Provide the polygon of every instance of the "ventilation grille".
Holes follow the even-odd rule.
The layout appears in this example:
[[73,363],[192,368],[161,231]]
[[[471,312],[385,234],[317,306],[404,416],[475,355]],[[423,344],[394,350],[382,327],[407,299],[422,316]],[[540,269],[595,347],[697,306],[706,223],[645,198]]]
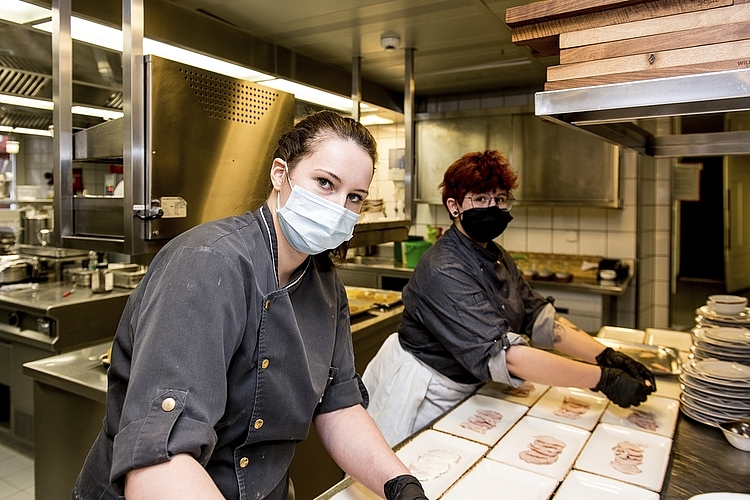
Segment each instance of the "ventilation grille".
[[181,68],[180,73],[210,118],[244,124],[255,125],[271,107],[279,94],[271,90],[263,89],[250,83],[224,78],[194,70]]
[[0,92],[30,97],[38,95],[40,91],[47,83],[51,81],[51,76],[47,74],[36,62],[26,59],[4,54],[0,56]]
[[110,95],[110,96],[105,104],[105,107],[114,109],[118,110],[122,110],[124,101],[123,96],[123,91],[117,91]]
[[54,120],[50,111],[33,109],[14,106],[0,106],[0,126],[26,128],[47,130]]

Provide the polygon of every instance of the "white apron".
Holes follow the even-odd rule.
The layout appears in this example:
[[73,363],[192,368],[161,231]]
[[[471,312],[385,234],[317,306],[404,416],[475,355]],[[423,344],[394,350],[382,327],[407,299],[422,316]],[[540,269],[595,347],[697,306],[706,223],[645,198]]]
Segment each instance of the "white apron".
[[370,398],[368,412],[374,420],[390,446],[396,445],[428,424],[454,406],[468,395],[476,391],[480,384],[463,384],[453,381],[424,364],[400,346],[397,333],[393,333],[385,341],[376,355],[366,368],[362,377]]

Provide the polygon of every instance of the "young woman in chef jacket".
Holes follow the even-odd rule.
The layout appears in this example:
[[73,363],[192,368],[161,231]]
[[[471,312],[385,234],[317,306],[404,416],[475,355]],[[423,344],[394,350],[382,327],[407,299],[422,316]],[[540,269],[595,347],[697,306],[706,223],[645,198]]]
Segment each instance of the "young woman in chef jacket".
[[363,407],[363,386],[355,373],[347,298],[328,253],[350,240],[363,201],[367,195],[376,160],[376,144],[367,130],[354,120],[326,111],[305,118],[279,140],[270,171],[271,193],[258,211],[203,224],[173,239],[155,257],[146,276],[129,298],[114,340],[108,377],[107,416],[77,481],[73,499],[181,499],[288,499],[288,472],[296,443],[306,438],[312,422],[327,450],[344,471],[385,499],[426,500],[420,484],[394,454]]

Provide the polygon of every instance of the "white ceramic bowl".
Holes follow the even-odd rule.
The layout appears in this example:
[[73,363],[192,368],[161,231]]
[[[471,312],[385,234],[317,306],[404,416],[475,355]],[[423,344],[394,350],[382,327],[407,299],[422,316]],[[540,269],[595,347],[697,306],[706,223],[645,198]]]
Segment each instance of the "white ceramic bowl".
[[734,447],[744,451],[750,452],[750,419],[743,419],[722,423],[719,426],[727,439]]
[[604,269],[599,271],[599,277],[604,280],[613,280],[617,277],[616,271],[608,269]]
[[747,306],[748,300],[746,297],[730,295],[713,295],[708,298],[707,304],[715,313],[722,315],[737,315],[744,311]]

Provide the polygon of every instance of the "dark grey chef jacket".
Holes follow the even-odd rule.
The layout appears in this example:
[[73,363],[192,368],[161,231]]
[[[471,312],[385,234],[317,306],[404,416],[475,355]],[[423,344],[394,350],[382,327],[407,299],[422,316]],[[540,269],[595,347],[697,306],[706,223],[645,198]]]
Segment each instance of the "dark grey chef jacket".
[[347,301],[344,287],[327,257],[308,258],[285,288],[278,289],[276,237],[269,207],[265,204],[258,211],[203,224],[175,238],[156,255],[145,277],[129,298],[113,343],[112,364],[108,373],[107,416],[76,483],[73,499],[121,498],[124,474],[133,469],[165,462],[174,454],[189,453],[204,466],[226,499],[286,499],[288,469],[297,442],[306,439],[313,416],[363,402],[355,372]]
[[549,301],[533,290],[523,278],[511,256],[492,241],[484,249],[452,226],[422,257],[402,294],[404,306],[403,317],[398,331],[401,347],[440,373],[459,383],[473,384],[492,380],[488,362],[502,350],[509,336],[520,334],[530,338],[535,347],[549,349],[553,348],[551,330],[543,332],[533,328],[536,317]]

